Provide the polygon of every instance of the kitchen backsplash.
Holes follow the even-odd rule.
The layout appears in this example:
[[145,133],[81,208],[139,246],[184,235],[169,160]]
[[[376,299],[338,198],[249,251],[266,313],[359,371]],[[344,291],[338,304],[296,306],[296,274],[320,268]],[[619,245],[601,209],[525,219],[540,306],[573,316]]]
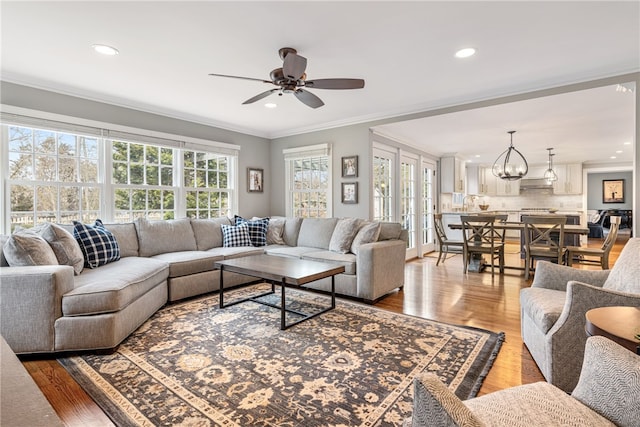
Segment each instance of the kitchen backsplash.
[[[582,211],[586,208],[583,205],[583,195],[554,195],[538,193],[529,193],[511,197],[491,196],[477,196],[472,204],[470,197],[466,197],[465,201],[467,206],[477,208],[479,204],[489,204],[489,210],[499,210],[501,209],[510,210],[526,208],[554,208],[564,211]],[[447,212],[453,209],[451,194],[441,194],[441,212]]]

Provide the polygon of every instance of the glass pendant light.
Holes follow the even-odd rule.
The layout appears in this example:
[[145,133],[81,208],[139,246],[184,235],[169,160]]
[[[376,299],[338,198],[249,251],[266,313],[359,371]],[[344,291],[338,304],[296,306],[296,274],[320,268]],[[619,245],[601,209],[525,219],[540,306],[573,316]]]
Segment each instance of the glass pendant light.
[[548,168],[544,173],[544,178],[549,184],[558,180],[558,177],[556,173],[553,168],[553,159],[552,159],[555,154],[552,154],[551,151],[554,148],[546,148],[549,152]]
[[513,134],[517,131],[509,131],[511,138],[510,147],[500,155],[494,163],[492,170],[493,175],[504,180],[517,180],[522,178],[528,174],[528,163],[524,157],[513,145]]

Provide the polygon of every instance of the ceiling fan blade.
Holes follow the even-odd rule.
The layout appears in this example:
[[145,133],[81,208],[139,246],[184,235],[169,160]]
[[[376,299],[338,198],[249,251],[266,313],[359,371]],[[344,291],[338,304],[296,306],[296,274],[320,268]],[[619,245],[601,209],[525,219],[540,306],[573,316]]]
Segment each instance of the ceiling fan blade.
[[302,89],[298,89],[293,93],[298,99],[306,105],[312,108],[318,108],[324,105],[324,102],[318,97],[310,92],[306,91]]
[[319,89],[359,89],[364,87],[365,83],[363,79],[335,78],[331,78],[327,79],[322,79],[310,80],[305,82],[305,86],[310,88]]
[[273,83],[269,80],[266,80],[253,78],[247,77],[228,75],[211,73],[210,72],[209,76],[213,76],[231,78],[247,80],[253,81],[257,81],[267,83]]
[[270,95],[275,92],[279,91],[281,89],[277,88],[272,89],[259,94],[243,102],[243,106],[245,104],[249,104],[253,103]]
[[290,52],[285,56],[283,66],[283,70],[284,76],[288,78],[293,80],[297,80],[301,78],[305,71],[307,63],[307,59],[295,53]]

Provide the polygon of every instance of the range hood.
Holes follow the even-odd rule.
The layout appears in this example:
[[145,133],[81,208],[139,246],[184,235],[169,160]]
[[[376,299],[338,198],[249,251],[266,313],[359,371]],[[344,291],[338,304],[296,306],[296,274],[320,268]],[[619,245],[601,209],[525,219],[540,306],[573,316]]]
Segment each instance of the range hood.
[[524,178],[526,179],[521,179],[520,184],[520,191],[523,192],[530,191],[534,191],[534,190],[538,191],[553,192],[553,184],[545,179],[543,178],[532,178],[528,179]]

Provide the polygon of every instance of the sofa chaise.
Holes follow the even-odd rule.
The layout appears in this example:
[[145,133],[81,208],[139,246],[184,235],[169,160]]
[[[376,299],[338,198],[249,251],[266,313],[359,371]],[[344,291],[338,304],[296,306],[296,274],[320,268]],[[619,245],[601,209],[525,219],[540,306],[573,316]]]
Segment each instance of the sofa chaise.
[[[65,226],[44,223],[39,231],[27,230],[0,238],[0,332],[15,353],[31,353],[114,348],[161,307],[167,303],[219,290],[219,271],[214,269],[214,263],[219,260],[264,253],[272,255],[335,262],[345,265],[345,272],[336,277],[336,292],[341,295],[360,299],[371,303],[404,284],[404,266],[407,234],[398,223],[372,222],[350,218],[271,218],[266,226],[264,219],[255,219],[238,224],[232,219],[222,217],[214,219],[183,219],[160,221],[137,220],[131,223]],[[97,249],[95,242],[79,245],[84,250],[79,261],[77,248],[67,249],[77,241],[69,234],[81,226],[92,232],[98,230],[106,236],[96,252],[106,256],[93,269],[82,265],[95,260],[85,251]],[[25,262],[6,262],[23,249],[18,243],[21,233],[30,234],[28,242],[36,241],[34,249]],[[256,278],[225,272],[224,281],[225,288],[253,282]],[[266,232],[265,246],[254,246],[253,233],[261,221]],[[226,241],[232,237],[245,232],[245,225],[249,227],[251,241]],[[313,283],[318,290],[329,290],[330,280]],[[53,255],[45,253],[53,248]]]

